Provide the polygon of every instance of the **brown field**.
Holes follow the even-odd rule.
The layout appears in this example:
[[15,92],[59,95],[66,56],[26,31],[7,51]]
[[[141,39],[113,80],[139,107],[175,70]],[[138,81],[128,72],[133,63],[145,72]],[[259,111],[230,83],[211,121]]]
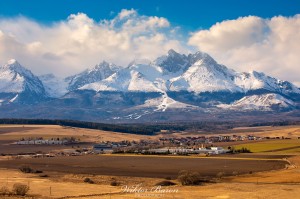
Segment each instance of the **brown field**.
[[300,126],[298,125],[294,125],[296,126],[273,126],[253,127],[245,127],[235,128],[227,132],[230,134],[242,134],[246,135],[251,134],[249,135],[254,135],[262,137],[279,137],[283,136],[285,137],[296,138],[300,137]]
[[68,127],[61,126],[55,125],[0,125],[0,140],[9,140],[7,139],[14,140],[19,139],[23,137],[42,137],[46,138],[61,137],[69,137],[71,136],[82,139],[80,140],[86,142],[111,141],[132,140],[137,141],[141,139],[153,139],[153,136],[140,135],[120,133],[99,130]]
[[[266,136],[273,137],[279,137],[283,136],[285,137],[296,138],[300,137],[300,125],[292,125],[290,126],[270,126],[250,127],[242,127],[225,130],[223,130],[215,132],[202,131],[197,133],[189,132],[185,132],[184,135],[187,136],[194,136],[203,135],[207,136],[223,134],[228,135],[254,135],[262,137],[268,137]],[[175,133],[175,135],[180,135],[176,133]]]
[[[78,146],[83,147],[91,146],[95,143],[103,141],[112,141],[133,140],[137,141],[141,139],[147,140],[148,139],[156,139],[157,137],[153,136],[137,135],[105,131],[89,129],[74,128],[70,127],[66,127],[54,125],[0,125],[0,153],[9,154],[27,153],[46,152],[46,153],[55,150],[67,149]],[[23,138],[28,138],[30,137],[42,137],[45,139],[50,138],[75,137],[76,139],[80,139],[81,144],[76,144],[64,146],[54,145],[50,146],[46,145],[13,145],[12,143],[17,141]]]
[[198,171],[205,176],[215,176],[219,172],[223,172],[229,175],[234,172],[243,173],[256,172],[260,171],[280,169],[284,168],[287,162],[276,159],[262,159],[258,158],[250,159],[236,157],[238,158],[231,159],[227,157],[214,158],[198,157],[181,157],[145,156],[132,155],[128,156],[124,155],[90,155],[88,156],[70,156],[64,157],[42,158],[28,159],[6,160],[0,161],[0,167],[5,168],[12,168],[16,169],[23,165],[28,165],[37,170],[48,171],[52,171],[65,173],[88,174],[102,175],[123,176],[146,177],[159,178],[170,177],[175,178],[180,170]]
[[[21,183],[30,185],[29,196],[24,198],[40,198],[47,199],[51,198],[60,199],[64,198],[97,199],[134,199],[143,198],[148,199],[152,198],[181,199],[199,198],[210,199],[233,199],[272,198],[278,199],[285,198],[299,198],[300,188],[300,152],[293,150],[293,156],[282,153],[275,152],[214,156],[210,157],[188,156],[158,156],[118,155],[70,156],[35,159],[23,159],[7,160],[8,156],[0,156],[0,187],[5,186],[11,188],[14,183]],[[28,125],[0,125],[0,153],[6,152],[17,153],[28,151],[34,152],[61,149],[68,146],[23,146],[9,145],[13,142],[23,137],[61,137],[72,136],[78,138],[83,142],[87,143],[109,140],[114,141],[127,140],[156,139],[160,136],[199,136],[199,133],[178,133],[171,135],[144,136],[75,128],[69,128],[58,126]],[[260,136],[280,137],[282,136],[294,138],[300,137],[300,126],[290,126],[286,127],[271,127],[239,128],[222,133],[229,134],[254,134]],[[216,180],[217,183],[209,183],[202,186],[183,186],[175,179],[179,170],[186,170],[197,171],[203,176],[215,177],[218,172],[224,172],[229,176]],[[165,180],[166,176],[178,185],[167,187],[161,189],[177,189],[178,193],[165,193],[149,191],[144,194],[128,193],[122,192],[122,186],[135,186],[139,184],[144,188],[150,189],[154,187],[156,183]],[[23,174],[17,168],[26,164],[35,169],[44,171],[49,177],[45,178],[39,177],[39,174]],[[87,184],[82,181],[87,177],[93,179],[96,184]],[[111,186],[110,184],[114,179],[120,182],[120,186]],[[286,168],[287,162],[283,161],[286,157],[291,164]],[[245,144],[260,143],[260,141],[250,141]],[[0,198],[6,198],[13,199],[18,197],[8,197],[0,196]],[[231,143],[225,143],[224,146],[231,145]],[[204,133],[211,135],[209,131]],[[238,142],[234,144],[243,144]]]
[[[64,198],[68,196],[67,198],[98,199],[116,199],[161,198],[173,199],[206,198],[212,199],[223,198],[227,199],[235,198],[233,199],[272,198],[278,199],[285,198],[297,198],[300,191],[300,170],[298,166],[300,165],[300,157],[289,157],[292,164],[289,168],[281,170],[260,172],[255,173],[223,178],[218,183],[206,184],[202,186],[181,186],[177,180],[171,180],[178,184],[171,187],[164,187],[161,189],[177,189],[178,193],[162,193],[150,191],[144,194],[128,193],[122,193],[122,186],[135,186],[138,184],[145,188],[150,189],[158,182],[164,180],[161,178],[148,178],[136,177],[114,176],[109,176],[81,174],[68,174],[53,172],[43,172],[49,175],[49,178],[42,178],[35,174],[24,174],[17,170],[7,169],[0,169],[0,186],[12,187],[13,184],[17,182],[30,185],[29,198]],[[83,183],[84,177],[88,177],[94,180],[97,184],[91,184]],[[122,184],[118,186],[110,186],[111,179],[115,179]],[[255,158],[261,159],[266,158],[275,158],[279,156],[271,157],[263,155]],[[11,199],[14,197],[7,197]],[[177,158],[181,160],[181,157]],[[50,194],[51,187],[51,196]]]

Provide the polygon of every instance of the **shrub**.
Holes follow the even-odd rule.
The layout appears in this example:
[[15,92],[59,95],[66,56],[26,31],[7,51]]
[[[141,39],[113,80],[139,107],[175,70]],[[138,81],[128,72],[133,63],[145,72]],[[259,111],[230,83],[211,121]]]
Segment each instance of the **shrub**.
[[111,181],[110,185],[113,186],[119,186],[121,184],[115,180],[114,180],[112,181]]
[[25,196],[29,190],[29,186],[23,184],[17,183],[13,185],[13,193],[20,196]]
[[36,174],[40,173],[43,173],[43,171],[39,170],[35,170],[28,166],[24,165],[20,167],[19,170],[24,173],[38,173]]
[[42,174],[40,175],[38,176],[40,177],[44,177],[42,178],[50,177],[46,174]]
[[3,185],[0,189],[0,195],[10,195],[10,191],[9,191],[8,187],[4,186]]
[[28,166],[22,166],[19,168],[21,172],[26,173],[34,173],[34,170]]
[[84,181],[86,183],[94,184],[94,181],[93,180],[89,178],[85,178]]
[[233,147],[232,146],[229,152],[230,153],[252,153],[250,149],[243,147],[240,149],[236,149]]
[[244,147],[243,147],[237,151],[240,153],[253,153],[250,151],[251,150]]
[[179,182],[183,185],[198,185],[202,183],[201,177],[199,173],[197,172],[192,172],[183,170],[179,172],[178,177]]
[[238,174],[238,172],[237,171],[233,171],[232,174],[232,175],[237,176]]
[[216,175],[216,177],[221,179],[225,174],[224,172],[218,172]]
[[154,185],[159,186],[172,186],[177,184],[173,182],[168,180],[164,180],[164,181],[159,182]]

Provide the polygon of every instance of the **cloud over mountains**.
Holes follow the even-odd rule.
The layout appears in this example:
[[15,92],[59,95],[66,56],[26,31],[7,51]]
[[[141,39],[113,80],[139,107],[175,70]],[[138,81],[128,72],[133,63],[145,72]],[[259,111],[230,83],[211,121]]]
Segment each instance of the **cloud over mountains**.
[[265,19],[254,16],[241,17],[237,19],[220,22],[205,30],[199,30],[191,33],[183,38],[178,34],[178,28],[171,24],[169,20],[163,17],[142,15],[133,9],[128,10],[124,9],[110,19],[104,19],[96,21],[83,13],[72,14],[65,20],[49,24],[43,24],[31,19],[21,16],[13,18],[0,18],[0,62],[4,63],[11,58],[15,58],[19,60],[35,72],[41,74],[51,72],[64,76],[76,73],[103,60],[107,60],[120,65],[126,65],[136,58],[147,58],[152,59],[163,54],[169,49],[174,49],[182,53],[186,53],[198,49],[213,55],[218,61],[234,68],[239,71],[246,71],[251,69],[265,72],[276,77],[298,83],[300,59],[298,55],[300,48],[300,15],[289,17],[276,16],[270,19]]
[[299,81],[299,71],[300,59],[297,52],[299,52],[300,48],[299,44],[300,40],[300,15],[296,15],[292,17],[284,17],[280,16],[269,19],[263,19],[255,16],[241,17],[235,20],[230,20],[215,24],[208,30],[201,30],[193,33],[189,40],[189,44],[196,46],[201,50],[208,52],[217,58],[220,62],[231,66],[236,69],[242,68],[245,69],[251,69],[265,72],[272,75],[295,82]]

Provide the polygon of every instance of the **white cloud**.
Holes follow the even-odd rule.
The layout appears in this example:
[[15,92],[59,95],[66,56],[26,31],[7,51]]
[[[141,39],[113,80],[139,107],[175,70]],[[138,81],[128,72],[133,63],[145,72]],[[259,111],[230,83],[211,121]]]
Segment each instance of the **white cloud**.
[[24,17],[19,17],[11,19],[4,18],[0,19],[0,62],[3,63],[12,58],[16,59],[34,72],[41,74],[51,72],[61,76],[70,75],[92,66],[103,60],[110,61],[120,65],[126,65],[136,58],[146,58],[153,59],[162,54],[166,53],[168,49],[172,48],[182,52],[186,51],[184,45],[177,40],[172,38],[174,34],[168,34],[173,31],[168,20],[164,18],[155,16],[147,16],[139,15],[135,9],[123,10],[114,18],[110,20],[104,20],[97,22],[90,18],[85,13],[72,14],[64,21],[57,22],[50,25],[44,25]]
[[299,82],[299,73],[300,60],[299,56],[300,48],[300,15],[296,15],[292,17],[284,17],[280,16],[269,19],[263,19],[255,16],[243,17],[233,20],[229,20],[214,24],[209,30],[202,30],[192,33],[189,42],[190,45],[197,46],[199,50],[207,52],[216,58],[220,62],[239,71],[257,70],[282,79],[291,81],[295,83]]
[[120,19],[124,19],[124,18],[132,16],[136,16],[137,15],[137,11],[133,9],[128,10],[126,9],[122,9],[120,13],[118,15]]
[[24,17],[10,18],[0,18],[0,65],[13,57],[36,73],[42,74],[50,72],[63,76],[74,74],[105,60],[125,66],[134,59],[139,58],[153,59],[165,53],[171,48],[185,54],[194,47],[210,54],[219,62],[240,71],[257,70],[281,79],[299,83],[300,49],[300,14],[292,17],[274,17],[270,19],[265,19],[253,16],[243,17],[233,20],[229,20],[217,23],[207,30],[200,30],[191,34],[187,45],[184,41],[185,36],[180,35],[180,27],[173,27],[167,19],[162,17],[141,15],[134,9],[128,10],[124,9],[113,18],[97,22],[83,13],[73,14],[66,19],[49,25],[45,25]]

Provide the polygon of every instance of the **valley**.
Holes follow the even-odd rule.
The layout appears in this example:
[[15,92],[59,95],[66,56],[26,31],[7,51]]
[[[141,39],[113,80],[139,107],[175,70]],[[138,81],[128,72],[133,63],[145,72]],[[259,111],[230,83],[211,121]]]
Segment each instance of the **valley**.
[[[283,194],[293,198],[299,190],[299,149],[290,147],[300,146],[300,126],[273,127],[269,126],[232,128],[231,130],[215,132],[214,135],[223,136],[236,135],[241,136],[254,135],[258,137],[268,137],[272,139],[255,140],[214,142],[213,145],[225,147],[232,146],[236,149],[243,147],[249,148],[253,153],[222,154],[209,156],[201,155],[158,155],[126,154],[106,154],[68,155],[49,157],[30,157],[30,154],[59,154],[59,152],[89,148],[95,144],[107,141],[119,142],[123,140],[129,140],[133,141],[148,140],[150,143],[161,138],[174,138],[179,139],[198,136],[212,136],[212,132],[208,131],[201,132],[180,132],[166,133],[162,132],[156,135],[139,135],[78,128],[53,125],[0,125],[1,154],[0,159],[0,175],[1,180],[0,187],[4,186],[11,187],[16,183],[28,184],[31,188],[26,198],[96,198],[135,198],[139,197],[148,198],[158,197],[171,198],[185,198],[201,196],[211,198],[223,197],[232,198],[252,198],[250,187],[255,190],[255,194],[269,198],[271,193],[265,191],[275,189],[272,193],[276,193],[279,199]],[[55,137],[73,137],[80,140],[80,142],[68,145],[17,145],[17,147],[12,143],[22,138],[41,137],[48,139]],[[184,170],[198,172],[205,183],[201,185],[187,186],[182,185],[178,179],[178,173]],[[142,192],[124,192],[124,186],[133,188],[137,186],[150,191]],[[163,181],[171,181],[177,185],[157,188],[156,184]],[[18,169],[25,166],[29,167],[34,171],[40,171],[43,173],[23,173]],[[85,183],[86,178],[92,179],[93,183]],[[153,192],[153,187],[158,190]],[[162,192],[169,189],[170,192]],[[172,189],[177,191],[171,193]],[[16,155],[25,154],[29,155]]]

